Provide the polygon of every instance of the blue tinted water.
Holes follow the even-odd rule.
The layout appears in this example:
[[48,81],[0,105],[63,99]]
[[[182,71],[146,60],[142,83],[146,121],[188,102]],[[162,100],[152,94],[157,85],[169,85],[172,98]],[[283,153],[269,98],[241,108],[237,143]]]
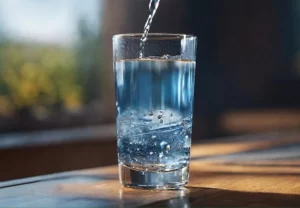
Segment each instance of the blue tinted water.
[[189,163],[190,157],[190,150],[192,127],[193,97],[194,87],[195,62],[191,61],[170,60],[158,59],[140,59],[138,60],[131,60],[119,61],[114,63],[116,87],[118,153],[119,157],[119,162],[134,169],[154,171],[166,171],[175,170],[184,167]]

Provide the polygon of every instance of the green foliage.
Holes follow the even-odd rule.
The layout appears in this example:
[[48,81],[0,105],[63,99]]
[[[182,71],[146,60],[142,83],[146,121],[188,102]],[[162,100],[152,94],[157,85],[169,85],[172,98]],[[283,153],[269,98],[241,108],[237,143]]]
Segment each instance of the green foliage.
[[0,49],[0,115],[9,112],[14,112],[26,108],[42,107],[50,109],[56,106],[61,106],[71,110],[80,108],[82,104],[83,90],[78,81],[78,74],[76,70],[76,58],[75,53],[71,50],[50,46],[29,45],[7,42],[1,44]]
[[0,115],[11,115],[25,111],[40,112],[49,112],[53,109],[62,108],[70,110],[79,110],[84,104],[88,104],[93,101],[99,99],[100,89],[100,43],[99,45],[100,36],[99,29],[90,26],[83,17],[78,22],[78,27],[79,41],[69,49],[52,45],[28,43],[24,42],[16,42],[16,40],[11,40],[0,30]]

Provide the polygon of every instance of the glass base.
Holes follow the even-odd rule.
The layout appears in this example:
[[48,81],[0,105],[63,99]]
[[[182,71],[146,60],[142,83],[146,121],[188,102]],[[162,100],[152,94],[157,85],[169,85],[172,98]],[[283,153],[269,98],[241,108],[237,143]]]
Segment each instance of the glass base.
[[184,185],[188,183],[189,177],[189,167],[187,166],[183,168],[172,171],[164,172],[154,172],[137,170],[131,169],[123,164],[119,164],[119,175],[120,181],[125,187],[145,189],[182,189]]

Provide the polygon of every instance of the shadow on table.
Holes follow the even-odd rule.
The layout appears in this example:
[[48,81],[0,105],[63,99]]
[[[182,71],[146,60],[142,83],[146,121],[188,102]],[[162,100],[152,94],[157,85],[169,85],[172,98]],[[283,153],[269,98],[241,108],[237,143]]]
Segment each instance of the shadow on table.
[[[206,206],[211,207],[218,207],[222,206],[233,207],[271,207],[275,206],[280,207],[300,207],[300,195],[292,194],[273,193],[261,192],[252,192],[240,190],[228,190],[224,187],[212,188],[213,184],[217,184],[222,185],[222,181],[228,183],[239,181],[243,186],[244,182],[256,186],[250,181],[245,181],[243,177],[248,174],[253,176],[253,173],[248,173],[210,172],[206,173],[194,171],[194,175],[191,176],[191,186],[188,185],[185,190],[177,190],[173,191],[169,190],[155,191],[131,189],[122,187],[117,179],[117,174],[113,174],[104,176],[96,173],[82,174],[75,174],[67,176],[60,176],[38,181],[33,181],[30,187],[33,191],[41,188],[45,188],[46,183],[51,183],[49,191],[45,192],[44,201],[42,195],[38,195],[38,200],[34,196],[36,192],[29,194],[15,193],[25,198],[22,201],[30,202],[29,207],[40,206],[51,203],[58,204],[62,207],[74,207],[74,203],[78,204],[78,207],[148,207],[181,207],[185,208]],[[193,176],[202,179],[207,185],[205,188],[202,184],[193,183]],[[258,174],[252,178],[258,185],[259,181],[270,177],[264,177],[257,181]],[[28,192],[26,188],[23,193]],[[10,205],[9,202],[3,201]]]
[[180,207],[184,208],[201,207],[205,206],[210,207],[275,207],[300,207],[300,195],[279,194],[265,193],[257,193],[234,191],[212,188],[189,187],[184,191],[180,190],[172,191],[164,190],[164,191],[127,189],[117,185],[115,181],[107,185],[115,185],[110,188],[106,185],[103,185],[100,189],[101,184],[96,185],[86,184],[87,185],[74,184],[74,186],[67,187],[63,187],[55,192],[45,193],[36,195],[35,193],[28,194],[17,194],[19,198],[6,197],[4,196],[0,197],[0,202],[2,206],[11,207],[17,203],[16,199],[20,200],[18,205],[22,205],[22,207],[100,207],[167,207],[171,208]]
[[[268,207],[300,207],[300,195],[279,194],[269,193],[249,192],[233,191],[213,188],[187,187],[187,193],[183,194],[180,190],[170,191],[158,191],[140,190],[120,189],[121,194],[117,197],[108,199],[107,197],[99,195],[89,196],[72,195],[74,196],[65,198],[66,201],[62,201],[62,197],[60,203],[66,205],[68,201],[76,199],[76,201],[81,201],[81,206],[86,204],[101,208],[103,204],[110,207],[166,207],[173,208],[178,207],[187,208],[208,206],[209,207]],[[160,199],[160,201],[156,201]]]
[[[71,186],[67,185],[60,188],[61,196],[69,196],[65,199],[73,200],[70,197],[83,202],[89,203],[93,202],[93,206],[101,207],[104,202],[111,207],[174,207],[181,207],[185,208],[206,206],[213,207],[227,206],[228,207],[279,207],[300,207],[300,195],[292,194],[273,193],[263,192],[229,190],[221,188],[204,187],[200,185],[194,184],[188,186],[183,190],[141,190],[125,188],[122,187],[117,180],[111,180],[104,183],[97,183],[97,185],[77,185]],[[237,177],[234,174],[233,177]]]
[[250,207],[300,207],[300,195],[277,194],[271,193],[245,192],[225,190],[224,189],[202,188],[190,188],[186,187],[192,191],[184,196],[176,198],[161,201],[143,206],[144,207],[182,207],[186,208],[207,206],[212,207]]

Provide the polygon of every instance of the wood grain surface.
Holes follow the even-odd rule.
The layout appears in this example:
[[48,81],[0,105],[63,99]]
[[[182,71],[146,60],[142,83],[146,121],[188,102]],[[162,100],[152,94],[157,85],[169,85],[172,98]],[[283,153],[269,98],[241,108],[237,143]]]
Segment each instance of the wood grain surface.
[[124,188],[119,184],[117,167],[115,166],[85,170],[68,172],[4,182],[0,183],[0,207],[158,207],[218,207],[222,206],[233,207],[300,207],[300,133],[273,133],[230,138],[197,144],[192,147],[191,176],[189,183],[184,190],[171,191],[141,190]]

